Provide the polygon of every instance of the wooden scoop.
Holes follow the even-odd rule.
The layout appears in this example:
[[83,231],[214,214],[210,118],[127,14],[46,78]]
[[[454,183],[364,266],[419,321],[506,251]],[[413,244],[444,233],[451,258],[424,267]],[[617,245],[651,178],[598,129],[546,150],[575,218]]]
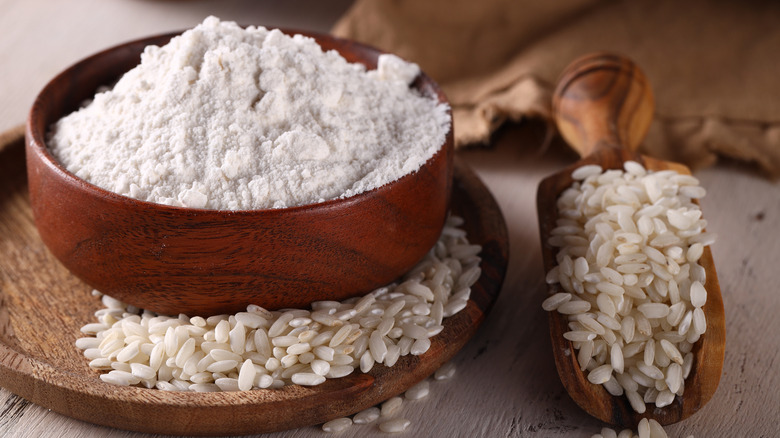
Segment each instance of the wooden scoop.
[[[654,107],[653,96],[647,79],[633,62],[620,56],[602,53],[596,53],[576,60],[564,70],[553,98],[553,114],[560,132],[567,141],[583,158],[573,165],[543,180],[538,188],[537,201],[544,265],[547,272],[554,267],[556,248],[547,243],[557,218],[556,201],[560,194],[573,183],[571,174],[574,169],[587,164],[597,164],[606,169],[621,169],[625,161],[634,160],[653,171],[671,169],[684,174],[691,174],[685,166],[640,155],[636,150],[646,133],[652,118]],[[574,401],[589,414],[608,423],[627,426],[635,425],[644,417],[655,419],[663,425],[677,422],[688,417],[703,407],[713,395],[718,385],[723,365],[725,344],[725,322],[722,298],[710,249],[706,246],[699,263],[706,271],[707,302],[703,308],[707,322],[706,332],[693,347],[694,360],[693,368],[685,382],[684,396],[675,398],[672,404],[663,408],[648,403],[645,414],[636,413],[625,396],[613,397],[600,385],[591,384],[580,369],[572,342],[563,338],[563,334],[568,331],[567,316],[554,311],[549,312],[550,331],[557,371],[566,389]],[[559,283],[550,286],[550,293],[563,291]]]

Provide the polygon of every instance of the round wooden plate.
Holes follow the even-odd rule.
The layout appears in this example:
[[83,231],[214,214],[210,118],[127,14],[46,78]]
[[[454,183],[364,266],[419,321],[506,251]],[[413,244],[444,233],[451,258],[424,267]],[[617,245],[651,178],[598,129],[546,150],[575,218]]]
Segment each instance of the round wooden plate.
[[70,274],[43,245],[35,228],[27,195],[22,130],[17,129],[0,135],[0,293],[0,385],[30,401],[65,415],[97,424],[141,432],[182,435],[230,435],[271,432],[316,424],[360,411],[400,393],[428,376],[456,354],[474,334],[499,294],[507,266],[508,244],[506,225],[494,198],[474,173],[456,158],[452,205],[453,213],[463,217],[470,242],[482,244],[482,276],[472,290],[471,299],[465,309],[444,322],[445,329],[433,339],[430,350],[424,356],[404,356],[393,367],[375,366],[369,374],[356,373],[342,379],[332,379],[317,387],[288,386],[278,390],[255,390],[246,392],[212,393],[167,392],[134,387],[121,387],[103,383],[74,344],[81,326],[94,320],[93,312],[102,306],[100,300],[90,295],[90,288]]

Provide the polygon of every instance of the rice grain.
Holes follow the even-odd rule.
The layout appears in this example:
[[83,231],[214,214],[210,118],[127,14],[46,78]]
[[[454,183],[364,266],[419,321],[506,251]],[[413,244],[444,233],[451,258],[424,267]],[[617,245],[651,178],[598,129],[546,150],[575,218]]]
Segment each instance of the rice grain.
[[456,368],[453,362],[448,362],[443,365],[437,369],[434,373],[434,380],[446,380],[451,378],[455,375]]
[[351,426],[353,421],[349,418],[343,417],[345,418],[338,418],[327,422],[322,425],[322,429],[324,432],[333,433],[341,432],[345,430]]
[[384,402],[381,406],[381,417],[389,417],[393,415],[398,412],[403,402],[403,398],[397,396],[391,398]]
[[382,432],[389,433],[399,433],[404,431],[408,428],[411,423],[408,419],[400,418],[390,419],[379,424],[379,428]]
[[[572,295],[568,293],[557,293],[547,298],[542,304],[542,308],[547,311],[557,310],[559,306],[571,300]],[[91,338],[81,338],[84,339],[93,339]]]
[[429,384],[427,380],[424,380],[419,383],[408,389],[404,394],[405,398],[409,400],[417,400],[426,397],[429,393]]
[[305,373],[301,372],[292,374],[291,381],[296,384],[304,386],[315,386],[323,383],[326,379],[325,377],[314,373]]
[[375,407],[371,407],[364,410],[356,414],[352,419],[355,424],[368,424],[373,422],[377,420],[380,416],[381,412],[379,408]]

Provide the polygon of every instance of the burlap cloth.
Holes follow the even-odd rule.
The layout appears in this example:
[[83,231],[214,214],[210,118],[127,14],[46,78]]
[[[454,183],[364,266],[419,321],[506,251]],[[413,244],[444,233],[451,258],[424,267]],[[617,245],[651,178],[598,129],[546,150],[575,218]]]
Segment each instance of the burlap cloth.
[[719,155],[756,163],[768,176],[780,176],[780,2],[710,0],[640,0],[619,2],[599,0],[358,0],[333,28],[334,34],[365,42],[416,62],[443,87],[453,106],[456,145],[488,143],[492,132],[505,121],[533,117],[549,118],[551,93],[559,73],[571,60],[590,51],[607,50],[627,55],[644,68],[656,95],[656,116],[642,150],[656,157],[682,162],[695,168],[713,163]]

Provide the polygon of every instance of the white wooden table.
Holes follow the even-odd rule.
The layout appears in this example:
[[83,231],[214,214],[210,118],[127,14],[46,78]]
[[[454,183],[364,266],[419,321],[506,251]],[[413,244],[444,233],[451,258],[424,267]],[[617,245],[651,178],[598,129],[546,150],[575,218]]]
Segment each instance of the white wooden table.
[[[405,436],[426,437],[525,437],[588,436],[599,431],[603,424],[584,413],[568,398],[555,373],[548,336],[546,316],[540,307],[544,292],[535,207],[535,190],[539,180],[575,159],[559,145],[542,154],[538,151],[543,137],[540,125],[527,124],[500,132],[493,148],[459,152],[486,182],[500,204],[509,227],[511,263],[500,299],[474,339],[456,356],[457,372],[455,379],[433,383],[428,398],[404,404],[404,415],[413,422]],[[706,407],[690,419],[666,429],[672,437],[692,435],[702,437],[780,436],[780,318],[776,317],[780,306],[780,232],[780,186],[756,175],[753,168],[729,162],[696,173],[710,193],[701,203],[710,228],[720,236],[713,249],[726,309],[727,331],[726,363],[718,391]],[[326,31],[350,1],[233,1],[71,0],[65,3],[40,0],[0,0],[0,99],[0,132],[22,123],[34,96],[49,78],[73,62],[96,51],[130,39],[192,26],[211,14],[243,23]],[[0,389],[0,436],[135,437],[144,435],[88,424],[51,412]],[[326,436],[318,427],[309,427],[268,436],[303,437]],[[342,432],[342,437],[386,436],[368,425]]]

